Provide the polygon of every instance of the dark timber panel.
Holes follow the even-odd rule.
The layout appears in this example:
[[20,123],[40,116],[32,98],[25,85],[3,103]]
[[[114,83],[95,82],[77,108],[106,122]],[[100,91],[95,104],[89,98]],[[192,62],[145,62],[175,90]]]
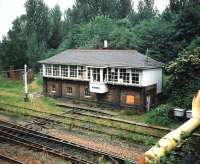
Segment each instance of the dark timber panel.
[[[94,93],[90,93],[90,96],[86,96],[85,93],[85,89],[90,87],[89,86],[89,82],[81,81],[65,80],[46,78],[44,78],[43,90],[44,94],[49,96],[56,97],[68,97],[80,99],[90,100],[110,104],[117,106],[123,106],[135,108],[140,109],[145,109],[146,105],[146,96],[150,95],[151,99],[151,104],[149,105],[153,105],[157,103],[156,85],[154,85],[146,87],[140,87],[126,86],[114,85],[108,84],[108,88],[109,92],[102,94]],[[69,86],[72,90],[71,94],[67,93],[67,88],[69,88]],[[55,92],[52,92],[53,88],[54,86],[55,88]]]

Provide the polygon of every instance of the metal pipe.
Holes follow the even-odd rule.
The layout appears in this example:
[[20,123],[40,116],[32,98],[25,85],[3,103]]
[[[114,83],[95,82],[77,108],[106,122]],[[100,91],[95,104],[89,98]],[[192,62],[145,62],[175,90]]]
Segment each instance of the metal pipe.
[[192,103],[192,118],[186,122],[182,125],[180,127],[164,136],[163,138],[159,140],[157,144],[145,153],[145,162],[148,163],[152,163],[155,161],[159,161],[160,159],[160,157],[164,156],[170,152],[172,150],[180,143],[182,139],[182,135],[185,134],[190,135],[200,124],[200,89],[198,93],[196,96],[194,96]]

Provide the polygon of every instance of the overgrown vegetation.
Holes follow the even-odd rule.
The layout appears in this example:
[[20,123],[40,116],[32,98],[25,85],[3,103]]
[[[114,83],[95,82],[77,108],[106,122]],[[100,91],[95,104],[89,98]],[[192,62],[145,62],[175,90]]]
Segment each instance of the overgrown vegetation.
[[200,88],[200,47],[197,48],[190,51],[185,51],[179,54],[177,59],[174,61],[169,63],[169,64],[166,69],[168,74],[169,74],[169,79],[168,84],[167,86],[171,96],[170,100],[174,105],[191,109],[192,98]]
[[161,158],[161,162],[159,162],[165,164],[184,163],[184,164],[191,163],[199,163],[200,161],[200,156],[199,158],[200,151],[199,147],[200,145],[198,141],[192,137],[187,137],[179,144],[183,145],[178,149],[174,150],[171,152],[166,156]]
[[146,123],[151,124],[165,126],[169,126],[167,127],[171,126],[169,125],[174,126],[175,121],[172,119],[173,113],[173,107],[171,105],[167,104],[165,105],[160,105],[160,106],[156,108],[151,110],[151,111],[147,113],[145,119],[146,117],[145,121]]

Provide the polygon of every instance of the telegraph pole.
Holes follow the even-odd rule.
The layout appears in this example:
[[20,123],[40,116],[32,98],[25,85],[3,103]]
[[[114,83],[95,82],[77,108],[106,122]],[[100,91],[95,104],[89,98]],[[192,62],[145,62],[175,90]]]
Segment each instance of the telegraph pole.
[[27,102],[28,100],[28,88],[27,75],[27,66],[25,63],[24,68],[24,82],[25,88],[24,86],[25,90],[25,94],[24,101]]

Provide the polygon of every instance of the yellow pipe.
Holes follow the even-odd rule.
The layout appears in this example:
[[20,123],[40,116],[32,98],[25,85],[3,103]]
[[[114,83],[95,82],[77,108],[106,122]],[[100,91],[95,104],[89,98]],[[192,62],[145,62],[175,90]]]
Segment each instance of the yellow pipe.
[[165,155],[175,148],[177,144],[179,144],[182,138],[182,134],[191,134],[200,124],[200,89],[197,95],[198,96],[194,96],[192,104],[192,118],[186,122],[181,126],[180,127],[164,136],[163,138],[159,140],[157,145],[153,147],[145,153],[145,162],[148,163],[152,163],[155,161],[159,161],[161,157]]

